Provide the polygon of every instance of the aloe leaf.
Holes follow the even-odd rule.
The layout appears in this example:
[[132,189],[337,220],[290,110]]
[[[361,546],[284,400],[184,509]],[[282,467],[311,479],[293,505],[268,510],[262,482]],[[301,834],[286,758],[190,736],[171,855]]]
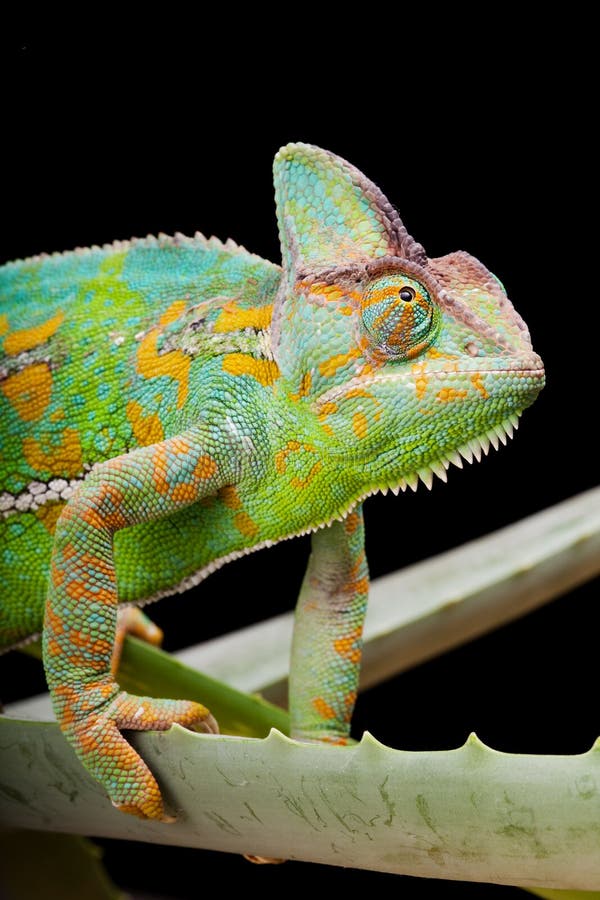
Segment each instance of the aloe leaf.
[[113,809],[100,786],[85,772],[55,725],[6,719],[1,722],[0,771],[0,811],[3,821],[12,826],[108,836],[271,857],[280,857],[429,877],[559,889],[598,890],[600,882],[600,751],[595,748],[581,755],[548,757],[499,753],[486,747],[474,735],[458,750],[415,753],[388,749],[367,734],[355,747],[345,748],[295,742],[274,731],[265,739],[205,736],[174,727],[167,733],[136,734],[133,740],[155,773],[177,821],[171,825],[136,820]]
[[[370,622],[367,626],[366,684],[372,683],[459,642],[518,615],[596,574],[599,567],[600,491],[596,489],[498,533],[373,584]],[[573,900],[600,895],[581,891],[600,886],[596,868],[599,855],[597,805],[591,822],[573,824],[568,803],[548,815],[557,782],[567,794],[596,802],[597,750],[575,757],[525,757],[495,753],[474,740],[459,751],[419,754],[388,750],[368,739],[387,754],[399,754],[400,758],[435,774],[421,812],[437,808],[453,817],[461,808],[454,800],[449,814],[442,801],[452,794],[440,780],[448,760],[471,745],[483,749],[486,764],[479,773],[482,788],[501,806],[516,788],[517,796],[506,814],[510,821],[496,832],[529,842],[532,857],[523,870],[509,864],[496,867],[497,851],[479,854],[485,875],[467,869],[425,872],[429,877],[466,879],[525,885],[531,893],[553,900]],[[129,639],[119,679],[127,689],[141,693],[199,698],[211,706],[229,731],[263,736],[270,724],[287,729],[287,713],[189,670],[163,653]],[[281,694],[287,669],[285,634],[291,632],[290,616],[270,621],[200,647],[199,654],[219,676],[229,667],[231,680],[242,686],[267,688],[273,697]],[[47,750],[41,750],[55,769],[52,787],[62,790],[82,779],[106,802],[99,786],[90,781],[53,725],[2,720],[0,741],[6,750],[7,725],[20,733],[20,745],[29,774],[32,766],[31,748],[41,741]],[[0,748],[0,811],[5,822],[5,806],[30,802],[21,789],[31,775],[4,767],[4,751]],[[301,793],[285,795],[313,809],[303,791],[332,782],[320,758],[313,755],[307,771],[302,770]],[[97,828],[97,814],[84,800],[79,831],[119,837],[123,828]],[[161,830],[160,836],[149,836],[146,831],[158,826],[134,822],[145,830],[139,835],[126,834],[143,840],[227,848],[189,836],[172,840]],[[456,842],[441,845],[443,857],[448,851],[454,866],[459,833],[490,829],[490,821],[471,822],[467,816],[459,828],[451,830]],[[418,874],[413,858],[395,868],[392,853],[384,866],[369,858],[353,860],[352,865]],[[166,735],[141,735],[134,738],[155,770],[161,775],[145,747],[155,737],[171,743],[176,729]],[[47,827],[58,819],[44,811],[44,785],[38,787],[41,800],[35,827]],[[294,840],[294,855],[286,850],[285,855],[348,866],[343,857],[324,859],[308,849],[305,856],[297,852]],[[551,872],[536,874],[550,837],[553,846],[547,856],[559,861],[559,876],[549,863],[541,866]],[[466,765],[452,786],[464,794],[474,780]],[[215,806],[215,821],[229,821],[231,810],[227,803]],[[490,759],[512,761],[510,767],[494,772],[488,764]],[[576,774],[573,766],[594,760],[592,773]],[[272,769],[271,748],[265,756],[258,750],[263,770]],[[356,817],[357,828],[351,828],[353,850],[361,817],[361,808],[348,814]],[[270,839],[265,833],[266,843],[252,852],[258,855],[279,855],[266,849]],[[175,766],[177,746],[169,743],[171,768]],[[57,740],[55,751],[45,742],[51,732]],[[352,751],[339,748],[321,748],[344,756]],[[281,785],[296,783],[290,769]],[[532,776],[538,791],[532,799],[530,787]],[[357,766],[363,780],[370,778],[363,766]],[[232,658],[240,661],[237,674],[231,666]],[[390,778],[396,773],[397,757],[391,770],[386,768]],[[371,666],[369,647],[374,648],[375,666]],[[74,802],[80,790],[72,788],[69,795]],[[523,773],[520,761],[535,768]],[[352,794],[344,783],[335,790]],[[266,748],[271,740],[250,743]],[[429,846],[428,856],[438,856],[434,846]],[[183,790],[175,777],[174,794]],[[185,756],[180,769],[185,783]],[[535,849],[539,834],[545,840]],[[155,751],[166,754],[160,743]],[[466,582],[460,571],[470,573]],[[412,843],[418,831],[410,831]],[[190,821],[185,812],[179,820]]]

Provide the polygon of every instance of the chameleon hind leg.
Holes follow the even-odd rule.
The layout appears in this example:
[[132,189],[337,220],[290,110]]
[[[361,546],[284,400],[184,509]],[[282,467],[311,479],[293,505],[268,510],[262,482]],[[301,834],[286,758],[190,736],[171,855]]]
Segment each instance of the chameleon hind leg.
[[46,675],[59,725],[85,766],[103,784],[115,806],[137,816],[167,821],[158,784],[145,763],[121,734],[121,729],[166,730],[174,723],[196,730],[218,731],[216,723],[205,707],[196,702],[133,696],[119,689],[111,670],[117,623],[118,602],[112,538],[117,529],[165,515],[214,492],[221,486],[224,475],[197,435],[192,432],[132,452],[97,466],[69,501],[57,523],[45,617],[43,646]]
[[358,507],[344,519],[314,533],[312,537],[312,550],[296,609],[289,688],[290,696],[291,734],[298,739],[343,744],[348,742],[351,719],[356,699],[362,647],[362,632],[368,594],[368,570],[364,547],[364,529],[362,507]]

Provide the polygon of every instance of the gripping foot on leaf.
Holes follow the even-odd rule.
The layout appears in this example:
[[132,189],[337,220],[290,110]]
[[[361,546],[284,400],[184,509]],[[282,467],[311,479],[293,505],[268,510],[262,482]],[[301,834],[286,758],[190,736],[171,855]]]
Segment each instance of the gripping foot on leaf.
[[191,730],[207,733],[219,733],[216,721],[205,707],[193,701],[179,701],[135,696],[120,690],[106,705],[90,713],[76,717],[72,727],[71,738],[75,750],[91,773],[103,783],[114,806],[123,811],[138,817],[171,822],[176,821],[165,814],[161,793],[155,778],[146,764],[121,734],[122,729],[167,731],[174,722]]

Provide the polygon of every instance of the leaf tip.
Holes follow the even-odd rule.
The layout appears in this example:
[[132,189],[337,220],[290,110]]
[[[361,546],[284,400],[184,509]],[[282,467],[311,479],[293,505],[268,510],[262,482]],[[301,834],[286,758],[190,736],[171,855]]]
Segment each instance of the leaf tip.
[[364,746],[369,747],[389,749],[386,745],[382,743],[378,740],[368,731],[364,731],[358,746],[362,747]]
[[491,748],[487,746],[484,742],[479,739],[475,732],[471,732],[468,736],[464,744],[462,749],[467,748],[479,750],[489,751]]
[[296,746],[298,742],[284,734],[275,727],[271,727],[268,735],[264,740],[272,744],[280,744],[288,746]]

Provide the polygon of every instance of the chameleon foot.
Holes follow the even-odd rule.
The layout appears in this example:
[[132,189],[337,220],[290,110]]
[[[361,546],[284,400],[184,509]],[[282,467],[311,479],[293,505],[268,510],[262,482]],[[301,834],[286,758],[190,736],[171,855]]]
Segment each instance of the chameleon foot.
[[74,747],[85,766],[105,787],[114,806],[123,811],[141,818],[171,822],[175,820],[165,815],[161,792],[155,779],[147,765],[121,734],[121,730],[168,730],[174,722],[195,732],[218,733],[217,722],[205,707],[196,702],[140,697],[121,691],[107,705],[91,713],[76,717],[70,730]]
[[137,607],[126,606],[119,609],[111,665],[111,672],[114,676],[118,669],[125,638],[129,633],[154,646],[161,646],[163,638],[163,631],[157,626]]

